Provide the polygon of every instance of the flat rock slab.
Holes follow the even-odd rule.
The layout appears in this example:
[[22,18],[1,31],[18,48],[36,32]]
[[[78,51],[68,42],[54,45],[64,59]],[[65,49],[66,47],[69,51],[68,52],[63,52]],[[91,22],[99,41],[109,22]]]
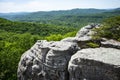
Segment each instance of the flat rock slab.
[[70,60],[68,69],[70,74],[70,80],[120,80],[120,50],[111,48],[87,48],[89,49],[84,49],[80,51],[79,51],[71,57],[71,60]]

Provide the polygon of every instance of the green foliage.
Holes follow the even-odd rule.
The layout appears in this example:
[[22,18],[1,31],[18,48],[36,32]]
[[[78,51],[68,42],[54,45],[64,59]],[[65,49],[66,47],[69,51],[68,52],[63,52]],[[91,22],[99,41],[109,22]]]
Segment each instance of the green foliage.
[[19,22],[14,22],[0,18],[0,29],[8,32],[22,33],[26,33],[27,32],[33,35],[45,36],[49,36],[51,34],[62,34],[62,35],[72,31],[75,31],[77,29],[75,28],[69,28],[61,26],[52,25],[44,24],[31,23]]
[[96,48],[99,47],[99,44],[91,42],[87,43],[86,45],[92,48]]
[[78,31],[74,31],[72,32],[67,33],[63,36],[64,38],[69,37],[74,37]]
[[58,34],[56,34],[45,37],[46,40],[51,41],[60,41],[60,40],[65,38],[68,37],[72,37],[76,35],[77,31],[72,31],[74,32],[70,32],[64,35]]
[[[46,39],[49,41],[54,40],[54,41],[58,41],[66,37],[70,36],[74,36],[76,32],[77,32],[75,28],[70,28],[60,27],[52,25],[42,24],[28,23],[14,22],[4,19],[0,18],[0,80],[17,80],[17,71],[18,63],[22,54],[32,46],[37,40],[41,40]],[[72,31],[74,32],[71,32]]]
[[21,15],[14,14],[10,15],[12,14],[3,15],[5,16],[0,15],[2,17],[4,17],[11,20],[15,21],[30,22],[34,22],[42,24],[47,24],[61,26],[65,26],[70,28],[71,27],[78,27],[80,28],[88,24],[89,23],[101,23],[101,21],[112,16],[120,15],[120,9],[104,10],[106,9],[72,9],[74,10],[57,11],[41,12],[42,11],[38,12],[26,13],[27,14],[23,13],[19,14]]
[[[80,28],[88,24],[89,23],[101,23],[102,21],[103,20],[112,16],[120,15],[120,10],[115,10],[111,11],[113,10],[107,12],[106,10],[102,10],[90,9],[86,10],[88,9],[84,10],[83,8],[83,10],[79,9],[72,9],[74,10],[66,11],[60,11],[56,12],[58,11],[48,12],[42,12],[44,13],[40,12],[32,13],[28,15],[23,17],[24,18],[19,17],[21,18],[18,18],[18,21],[33,22],[46,24],[50,24],[54,25],[52,24],[59,26],[65,26],[70,28],[71,27],[75,27],[79,28],[78,27]],[[33,15],[35,16],[30,16]]]
[[61,34],[53,34],[55,35],[51,35],[45,38],[46,40],[51,41],[58,41],[64,38],[63,37]]
[[103,37],[111,39],[119,40],[120,38],[120,16],[116,16],[118,17],[114,17],[104,20],[103,24],[100,28],[96,29],[95,30],[97,34],[93,35],[95,39],[96,38],[100,38]]
[[17,80],[16,74],[17,70],[18,63],[21,55],[23,53],[31,47],[36,41],[36,40],[41,39],[43,38],[36,36],[38,35],[32,35],[28,33],[20,34],[12,33],[3,31],[1,32],[0,33],[0,38],[1,36],[0,45],[0,80]]

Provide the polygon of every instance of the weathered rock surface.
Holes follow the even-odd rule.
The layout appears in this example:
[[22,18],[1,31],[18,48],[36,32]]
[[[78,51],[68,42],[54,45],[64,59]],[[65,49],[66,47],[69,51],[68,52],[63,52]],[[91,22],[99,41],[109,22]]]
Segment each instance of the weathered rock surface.
[[49,46],[54,42],[41,41],[37,41],[39,42],[36,42],[32,48],[24,53],[21,57],[21,59],[19,63],[18,70],[18,80],[32,80],[30,79],[35,80],[42,80],[44,79],[43,75],[44,77],[45,73],[43,70],[44,65],[43,67],[44,64],[46,59],[45,60],[47,52],[49,51]]
[[120,50],[111,48],[97,48],[91,49],[93,48],[87,48],[89,49],[84,49],[79,51],[71,57],[71,59],[69,63],[68,70],[70,74],[70,80],[120,80]]
[[114,48],[120,49],[120,42],[116,41],[112,39],[108,40],[107,39],[103,39],[103,41],[101,41],[101,46]]
[[60,40],[62,41],[69,42],[78,42],[77,38],[75,37],[69,37],[64,39]]
[[[120,80],[120,42],[113,40],[101,39],[103,40],[93,40],[91,35],[96,33],[91,30],[94,28],[99,28],[99,25],[93,24],[92,24],[82,28],[76,35],[77,36],[73,37],[66,38],[60,41],[53,41],[49,42],[45,40],[40,40],[35,43],[33,47],[24,53],[21,57],[21,59],[18,66],[18,70],[17,72],[18,76],[18,80]],[[92,43],[92,45],[97,44],[99,45],[98,48],[91,48],[87,46],[88,43]]]
[[18,70],[18,79],[21,80],[68,80],[69,76],[68,78],[68,70],[67,72],[68,63],[71,57],[71,55],[73,55],[79,48],[76,43],[60,41],[61,42],[48,42],[44,40],[43,41],[39,41],[29,50],[23,54],[19,63]]
[[78,33],[76,35],[77,40],[80,41],[87,41],[92,40],[92,36],[90,35],[95,34],[94,31],[91,30],[94,28],[99,28],[100,25],[98,24],[90,24],[92,25],[88,25],[80,29],[80,31],[78,31]]

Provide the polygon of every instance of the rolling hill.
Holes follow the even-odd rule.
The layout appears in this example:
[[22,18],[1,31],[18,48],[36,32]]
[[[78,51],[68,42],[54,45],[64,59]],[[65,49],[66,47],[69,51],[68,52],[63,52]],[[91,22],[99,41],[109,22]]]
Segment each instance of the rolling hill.
[[1,17],[14,21],[30,22],[33,22],[45,24],[53,24],[59,26],[74,27],[81,27],[89,23],[100,23],[103,19],[108,18],[114,16],[120,15],[120,9],[118,8],[114,9],[77,9],[67,10],[51,11],[41,11],[37,12],[25,13],[15,13],[17,14],[13,13],[14,14],[10,13],[4,14],[1,15],[0,13],[0,17]]

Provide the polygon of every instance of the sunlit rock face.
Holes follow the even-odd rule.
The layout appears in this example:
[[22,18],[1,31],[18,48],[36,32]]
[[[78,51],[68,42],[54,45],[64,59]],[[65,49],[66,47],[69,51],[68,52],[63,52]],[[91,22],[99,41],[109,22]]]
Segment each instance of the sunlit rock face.
[[120,64],[119,66],[120,62],[120,50],[111,48],[106,48],[100,47],[102,48],[96,48],[92,49],[94,48],[83,49],[79,51],[71,57],[71,60],[69,61],[68,70],[70,74],[70,80],[120,80]]
[[32,80],[30,79],[35,80],[68,80],[69,76],[68,75],[67,66],[68,68],[68,63],[72,55],[77,52],[79,48],[76,43],[70,42],[66,42],[62,41],[58,42],[48,42],[44,40],[43,41],[39,41],[29,50],[23,54],[19,63],[18,70],[18,79],[21,80]]
[[[60,41],[51,41],[49,42],[45,40],[39,40],[27,51],[22,55],[18,65],[18,69],[17,73],[18,77],[18,80],[120,80],[120,42],[110,39],[112,40],[110,40],[103,38],[99,40],[93,40],[91,35],[96,33],[91,29],[98,28],[101,26],[98,24],[92,24],[90,25],[84,27],[79,31],[78,32],[75,37],[72,37],[66,38]],[[86,44],[91,43],[91,42],[96,44],[100,46],[93,48],[92,48]]]

